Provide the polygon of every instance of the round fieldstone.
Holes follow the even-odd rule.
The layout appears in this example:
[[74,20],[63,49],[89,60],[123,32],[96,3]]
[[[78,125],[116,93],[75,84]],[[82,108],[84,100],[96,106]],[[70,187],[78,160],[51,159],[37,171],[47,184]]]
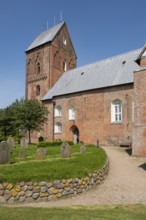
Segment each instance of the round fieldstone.
[[44,187],[41,187],[41,192],[43,193],[48,191],[48,188],[46,186],[42,186]]
[[18,198],[20,199],[19,200],[20,202],[24,202],[26,198],[26,196],[22,196]]
[[11,197],[7,202],[7,203],[12,204],[14,203],[14,197]]
[[41,186],[45,186],[46,184],[46,182],[42,181],[38,184]]
[[39,193],[33,193],[32,197],[33,199],[37,199],[39,197]]
[[24,182],[20,182],[20,184],[19,184],[21,187],[25,185]]
[[0,196],[3,196],[4,194],[4,190],[0,190]]
[[49,188],[50,188],[54,185],[53,184],[52,182],[48,183],[45,185]]
[[30,197],[32,195],[32,191],[26,191],[25,194],[26,197]]
[[4,188],[2,184],[0,184],[0,190],[3,190]]
[[4,197],[0,196],[0,204],[7,202],[6,201],[6,199]]

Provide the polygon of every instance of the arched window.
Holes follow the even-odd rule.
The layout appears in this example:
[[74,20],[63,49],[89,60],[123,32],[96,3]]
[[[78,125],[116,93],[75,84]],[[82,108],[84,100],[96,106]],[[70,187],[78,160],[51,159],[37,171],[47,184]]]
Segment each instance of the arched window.
[[59,122],[58,122],[55,124],[54,133],[62,133],[62,124]]
[[66,59],[65,61],[64,59],[63,64],[63,71],[66,71],[67,69]]
[[37,74],[40,74],[40,69],[41,71],[40,67],[40,63],[38,61],[37,66]]
[[116,123],[121,123],[122,121],[122,104],[121,100],[116,100],[112,102],[111,107],[111,122]]
[[55,109],[55,117],[59,117],[62,116],[62,110],[61,106],[56,106]]
[[69,109],[69,120],[75,120],[75,111],[74,107],[71,106]]
[[58,69],[60,69],[60,67],[61,59],[58,51],[56,51],[56,53],[54,55],[54,67]]
[[40,87],[41,86],[37,85],[36,90],[36,96],[39,96],[40,94]]

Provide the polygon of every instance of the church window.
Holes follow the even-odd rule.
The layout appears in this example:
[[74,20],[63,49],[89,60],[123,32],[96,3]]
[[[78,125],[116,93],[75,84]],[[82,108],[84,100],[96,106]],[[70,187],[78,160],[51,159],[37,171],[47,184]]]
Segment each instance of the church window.
[[69,120],[75,120],[75,111],[74,107],[71,106],[69,109]]
[[59,122],[58,121],[55,125],[54,129],[54,133],[62,133],[62,124]]
[[55,109],[55,117],[61,117],[62,115],[62,110],[61,106],[56,106]]
[[121,123],[122,121],[122,102],[120,100],[116,100],[112,102],[111,107],[111,122],[114,123]]
[[67,40],[65,36],[63,38],[63,44],[66,45],[67,45]]
[[67,69],[66,59],[65,61],[64,59],[63,64],[63,71],[66,71]]
[[39,96],[40,94],[40,87],[41,86],[37,85],[36,90],[36,96]]

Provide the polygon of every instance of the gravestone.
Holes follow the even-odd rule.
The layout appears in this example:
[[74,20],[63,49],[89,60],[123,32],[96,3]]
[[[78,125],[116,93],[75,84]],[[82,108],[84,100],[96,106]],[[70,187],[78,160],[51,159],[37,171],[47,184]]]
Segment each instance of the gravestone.
[[11,151],[14,147],[15,145],[15,143],[14,139],[10,136],[9,138],[8,136],[7,142],[10,148]]
[[81,145],[80,148],[80,152],[81,154],[85,154],[86,152],[86,146],[85,145]]
[[67,142],[63,142],[61,146],[61,158],[67,158],[71,157],[71,147]]
[[46,155],[46,149],[44,148],[39,148],[38,150],[37,148],[36,155],[35,156],[36,160],[44,160],[44,159]]
[[19,158],[24,159],[26,158],[26,150],[20,150],[19,153]]
[[0,143],[0,164],[5,164],[10,163],[10,148],[7,142],[4,141]]
[[26,137],[22,137],[20,141],[21,148],[28,148],[28,139],[27,141]]

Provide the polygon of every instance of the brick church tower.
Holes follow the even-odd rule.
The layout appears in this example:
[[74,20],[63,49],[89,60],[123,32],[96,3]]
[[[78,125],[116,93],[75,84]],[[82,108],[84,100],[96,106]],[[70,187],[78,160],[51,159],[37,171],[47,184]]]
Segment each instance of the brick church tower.
[[41,100],[44,95],[49,91],[62,74],[64,72],[68,70],[76,67],[76,56],[74,48],[65,22],[61,22],[61,23],[51,28],[46,31],[41,33],[31,44],[26,51],[26,99],[36,99]]

